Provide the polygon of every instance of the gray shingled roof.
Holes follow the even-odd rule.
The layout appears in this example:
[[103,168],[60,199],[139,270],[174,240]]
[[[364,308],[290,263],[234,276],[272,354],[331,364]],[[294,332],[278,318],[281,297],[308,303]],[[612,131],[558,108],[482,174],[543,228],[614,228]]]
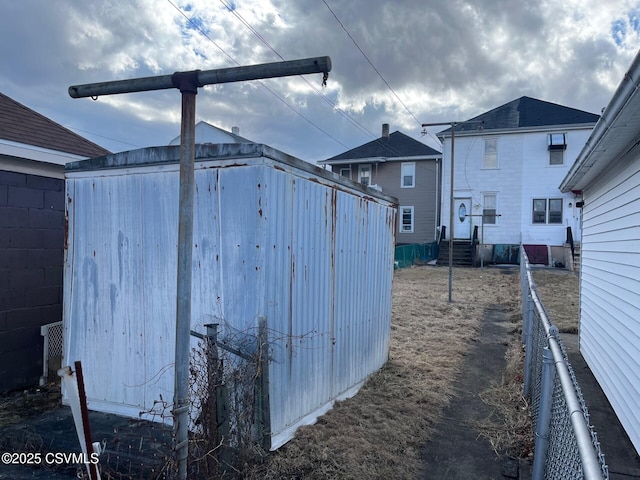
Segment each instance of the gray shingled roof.
[[440,152],[398,131],[389,134],[389,138],[382,137],[325,160],[324,162],[340,160],[347,160],[367,158],[383,157],[391,159],[395,157],[428,156],[441,156]]
[[44,116],[17,102],[4,94],[0,93],[0,138],[10,141],[86,157],[96,157],[106,155],[111,152],[73,132]]
[[[599,115],[545,101],[524,96],[472,118],[468,121],[483,121],[482,130],[510,129],[559,125],[590,124],[595,124],[599,118]],[[477,131],[479,124],[461,124],[456,126],[456,132]],[[447,129],[437,135],[450,135],[451,129]]]

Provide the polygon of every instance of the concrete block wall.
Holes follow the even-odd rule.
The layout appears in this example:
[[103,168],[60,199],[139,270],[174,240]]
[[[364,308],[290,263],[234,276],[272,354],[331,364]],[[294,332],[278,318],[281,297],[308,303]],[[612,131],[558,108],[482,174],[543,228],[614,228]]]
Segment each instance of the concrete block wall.
[[63,251],[64,247],[64,180],[34,175],[5,171],[0,171],[0,392],[36,385],[42,372],[42,359],[43,339],[40,333],[41,325],[62,320]]

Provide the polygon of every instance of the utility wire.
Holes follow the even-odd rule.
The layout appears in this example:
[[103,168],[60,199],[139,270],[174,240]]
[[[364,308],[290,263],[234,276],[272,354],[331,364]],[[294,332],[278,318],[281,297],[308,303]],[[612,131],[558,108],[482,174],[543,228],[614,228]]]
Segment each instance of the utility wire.
[[[350,116],[343,110],[338,107],[335,102],[334,102],[312,84],[307,78],[300,76],[303,81],[329,104],[334,109],[342,115],[356,127],[360,129],[363,133],[367,134],[373,138],[377,138],[377,136]],[[233,8],[224,0],[220,0],[223,6],[230,12],[245,26],[269,49],[279,58],[284,61],[286,60],[260,33]]]
[[[422,123],[417,118],[387,81],[381,73],[359,45],[346,27],[334,11],[329,5],[326,0],[322,0],[335,19],[362,55],[367,61],[371,67],[381,79],[398,101],[406,110],[416,122],[422,128]],[[438,143],[440,143],[434,135],[428,132]]]
[[[247,20],[224,0],[220,0],[223,6],[230,12],[245,26],[269,49],[279,58],[284,61],[286,60]],[[307,78],[300,76],[316,93],[324,98],[326,102],[339,112],[353,124],[364,132],[367,133],[375,139],[379,138],[374,134],[363,126],[341,109],[332,101],[307,80]],[[397,156],[402,156],[401,152],[400,152],[387,143],[380,141],[379,145],[391,153]]]
[[[262,81],[258,80],[257,82],[292,111],[302,118],[311,125],[345,148],[350,148],[316,124],[292,106],[283,98],[270,88]],[[228,58],[235,64],[239,66],[241,64],[228,53],[216,42],[198,25],[190,18],[177,6],[170,0],[167,0],[169,4],[173,6],[191,25],[213,44]]]
[[372,68],[377,74],[400,103],[414,119],[421,127],[421,123],[402,100],[369,58],[353,37],[349,31],[338,17],[334,11],[325,0],[322,0],[325,5],[329,10],[335,19],[356,47],[367,61]]

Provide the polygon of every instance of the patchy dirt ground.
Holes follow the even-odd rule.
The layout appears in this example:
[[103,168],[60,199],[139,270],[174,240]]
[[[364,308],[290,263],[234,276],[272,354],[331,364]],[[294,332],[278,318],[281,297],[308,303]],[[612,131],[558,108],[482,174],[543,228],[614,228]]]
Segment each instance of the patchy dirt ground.
[[579,307],[579,279],[577,275],[566,270],[560,269],[542,269],[538,270],[533,270],[533,276],[537,287],[538,293],[552,321],[558,328],[561,333],[578,333]]
[[19,423],[28,418],[39,415],[41,413],[58,407],[61,402],[60,386],[56,383],[50,383],[41,387],[33,387],[22,390],[0,395],[0,427],[13,424]]
[[453,269],[453,303],[448,303],[448,269],[443,267],[416,267],[396,271],[394,279],[391,350],[389,363],[374,375],[354,398],[339,403],[315,425],[301,429],[293,440],[269,457],[265,463],[245,473],[248,479],[359,479],[416,478],[420,467],[420,449],[428,440],[453,391],[453,381],[464,360],[464,356],[477,334],[484,310],[490,305],[501,304],[509,307],[516,331],[519,311],[519,279],[517,271],[510,274],[500,269]]
[[[482,395],[486,402],[502,411],[506,420],[503,424],[478,425],[495,448],[513,455],[526,454],[529,443],[520,392],[522,352],[519,345],[520,313],[519,278],[517,269],[486,268],[482,269],[453,269],[453,303],[448,303],[448,268],[424,266],[397,270],[394,275],[391,348],[389,361],[382,370],[374,374],[355,397],[339,403],[314,425],[300,429],[295,438],[279,450],[264,457],[260,463],[244,467],[242,477],[248,479],[360,479],[417,478],[421,466],[420,449],[428,440],[453,392],[453,380],[460,370],[465,354],[477,336],[485,308],[495,304],[504,305],[513,324],[513,343],[508,354],[508,365],[503,384],[492,386]],[[538,270],[534,275],[541,296],[553,321],[565,332],[577,328],[578,309],[577,277],[569,272]],[[55,384],[0,397],[0,426],[19,422],[23,419],[59,405],[59,394]]]

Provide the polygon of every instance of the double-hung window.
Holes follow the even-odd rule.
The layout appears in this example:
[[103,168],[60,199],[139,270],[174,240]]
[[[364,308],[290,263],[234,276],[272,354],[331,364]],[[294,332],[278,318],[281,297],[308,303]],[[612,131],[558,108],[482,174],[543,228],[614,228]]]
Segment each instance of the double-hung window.
[[406,162],[401,164],[401,188],[415,188],[415,162]]
[[553,133],[548,135],[549,165],[564,165],[564,152],[567,148],[566,141],[566,135],[563,133]]
[[483,196],[483,216],[482,220],[484,225],[492,225],[496,224],[496,213],[497,195],[494,193],[484,193]]
[[359,166],[358,173],[358,180],[360,184],[367,185],[367,186],[371,184],[371,165],[369,164],[362,164]]
[[563,212],[563,200],[560,198],[551,199],[539,198],[537,199],[533,199],[532,224],[562,224]]
[[484,145],[483,168],[489,169],[498,167],[497,163],[498,157],[498,151],[497,153],[498,145],[498,139],[496,138],[484,139]]
[[399,210],[400,210],[400,223],[399,227],[400,233],[414,233],[414,206],[401,206]]

